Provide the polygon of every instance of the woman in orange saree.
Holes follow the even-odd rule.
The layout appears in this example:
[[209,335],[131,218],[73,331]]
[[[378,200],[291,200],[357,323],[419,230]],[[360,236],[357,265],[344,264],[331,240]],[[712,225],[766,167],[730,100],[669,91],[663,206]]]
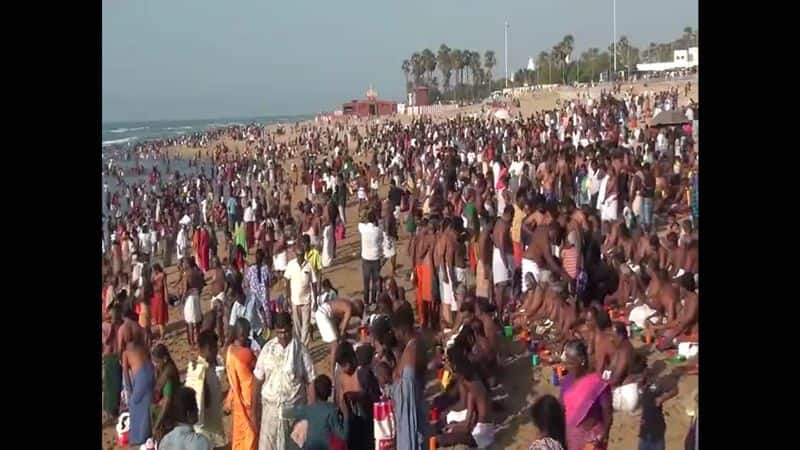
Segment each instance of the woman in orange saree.
[[225,366],[229,384],[229,390],[225,405],[226,411],[230,411],[232,415],[231,444],[231,450],[255,450],[257,446],[257,434],[254,430],[251,415],[251,404],[255,364],[257,359],[250,347],[250,325],[246,319],[238,318],[235,323],[233,330],[233,341],[227,350]]

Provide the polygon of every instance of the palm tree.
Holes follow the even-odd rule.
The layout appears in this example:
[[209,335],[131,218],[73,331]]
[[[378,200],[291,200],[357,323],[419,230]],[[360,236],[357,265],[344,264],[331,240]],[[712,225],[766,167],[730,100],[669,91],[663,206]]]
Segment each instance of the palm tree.
[[452,73],[451,55],[451,51],[449,47],[443,43],[440,47],[437,54],[437,61],[439,69],[442,74],[443,78],[443,91],[447,91],[449,88],[450,80]]
[[566,58],[572,53],[574,46],[574,37],[569,34],[564,37],[559,45],[561,49],[561,53],[560,55],[563,63],[562,68],[562,80],[563,84],[566,84],[566,72],[565,70],[568,64]]
[[424,71],[428,76],[428,80],[430,81],[436,68],[436,58],[432,51],[426,48],[422,52],[421,54]]
[[487,50],[484,55],[484,64],[488,72],[490,84],[493,80],[493,75],[492,71],[496,64],[496,59],[494,50]]
[[[537,70],[543,69],[548,63],[549,61],[549,55],[547,52],[543,51],[538,55],[536,64]],[[539,80],[540,85],[541,83],[542,77],[540,74],[538,78]],[[547,85],[548,84],[550,83],[549,76]]]
[[473,98],[477,90],[478,85],[482,82],[483,77],[481,57],[480,53],[476,51],[471,51],[470,53],[469,66],[468,66],[472,75],[473,93]]
[[657,44],[653,42],[650,42],[647,51],[647,58],[648,62],[658,62],[653,60],[656,56],[657,58]]
[[414,79],[414,86],[420,84],[423,75],[425,71],[424,60],[419,52],[414,52],[411,57],[411,69]]
[[560,67],[560,63],[562,63],[563,59],[561,43],[557,43],[551,50],[550,55],[550,60],[548,70],[548,79],[551,80],[551,71],[552,65],[555,61],[557,69]]
[[408,59],[404,59],[402,62],[401,68],[405,76],[406,84],[406,91],[408,91],[409,83],[409,75],[411,71],[411,65]]
[[462,53],[460,49],[453,49],[450,53],[450,66],[452,70],[455,70],[455,86],[457,87],[461,83],[461,79],[460,66],[462,57]]
[[600,52],[599,48],[593,47],[589,49],[589,53],[591,64],[591,72],[592,80],[594,79],[595,71],[595,65],[597,64],[597,60],[600,54]]

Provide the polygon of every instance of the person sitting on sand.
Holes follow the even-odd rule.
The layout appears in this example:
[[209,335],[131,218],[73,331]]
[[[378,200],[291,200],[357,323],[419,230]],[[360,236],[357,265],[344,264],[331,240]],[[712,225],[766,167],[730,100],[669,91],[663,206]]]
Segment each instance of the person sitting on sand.
[[657,348],[662,351],[672,347],[682,342],[697,343],[699,338],[698,327],[698,313],[699,309],[698,300],[698,296],[694,292],[695,289],[693,275],[686,273],[678,280],[681,306],[675,318],[666,322],[662,325],[654,325],[649,328],[655,335],[660,337],[657,343]]
[[612,403],[614,411],[633,412],[638,406],[639,395],[637,382],[633,376],[633,367],[636,356],[632,345],[628,338],[627,331],[624,324],[617,322],[609,334],[613,352],[610,356],[608,367],[601,372],[602,378],[612,387]]
[[437,437],[438,445],[444,447],[461,444],[486,449],[490,448],[493,442],[496,429],[491,417],[492,409],[487,387],[478,375],[478,370],[462,351],[455,350],[448,356],[453,372],[453,382],[458,384],[460,388],[466,395],[466,409],[462,411],[451,411],[447,416],[448,423]]

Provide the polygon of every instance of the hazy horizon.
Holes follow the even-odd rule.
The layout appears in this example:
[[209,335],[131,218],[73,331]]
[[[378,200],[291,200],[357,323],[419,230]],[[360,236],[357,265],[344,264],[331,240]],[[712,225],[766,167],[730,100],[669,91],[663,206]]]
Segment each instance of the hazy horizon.
[[[208,0],[108,0],[103,2],[102,45],[102,123],[224,119],[305,115],[339,108],[343,102],[362,97],[371,84],[382,98],[403,102],[405,78],[399,66],[414,52],[429,48],[435,53],[442,42],[450,47],[496,53],[495,79],[504,76],[503,23],[509,21],[509,73],[525,66],[529,58],[549,49],[567,33],[575,37],[574,56],[590,47],[606,48],[611,42],[611,0],[542,0],[538,2],[510,0],[501,5],[468,0],[385,2],[350,1],[344,4],[303,0],[280,3],[251,0],[224,2]],[[642,49],[650,42],[668,42],[678,37],[685,26],[698,27],[698,0],[623,2],[617,1],[617,36],[627,35],[632,44]]]

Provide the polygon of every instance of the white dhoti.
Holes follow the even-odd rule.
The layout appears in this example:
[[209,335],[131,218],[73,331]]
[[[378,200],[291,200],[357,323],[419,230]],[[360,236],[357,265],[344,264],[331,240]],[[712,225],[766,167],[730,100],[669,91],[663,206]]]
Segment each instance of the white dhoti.
[[602,221],[616,221],[618,217],[618,201],[616,196],[612,196],[612,197],[605,199],[600,212]]
[[522,279],[521,288],[523,293],[528,291],[530,287],[525,280],[526,273],[532,273],[533,276],[536,282],[545,282],[549,281],[551,274],[550,270],[540,268],[536,262],[530,259],[522,258],[521,266],[522,274]]
[[394,237],[388,236],[384,231],[383,236],[383,257],[388,259],[396,255],[396,247]]
[[612,406],[615,411],[632,412],[638,407],[639,400],[638,383],[629,383],[613,389],[612,394]]
[[682,342],[678,344],[678,349],[677,354],[684,357],[688,359],[695,357],[699,351],[699,344],[694,342]]
[[450,311],[457,311],[458,307],[456,304],[454,296],[454,279],[450,278],[450,282],[446,282],[447,276],[447,272],[451,272],[450,268],[447,265],[439,267],[438,272],[439,285],[442,304],[450,305]]
[[326,303],[320,305],[314,315],[315,320],[323,342],[328,343],[332,343],[336,341],[338,337],[338,331],[333,318],[333,312],[330,304]]
[[287,259],[287,255],[285,251],[283,251],[273,256],[273,271],[285,271],[288,263]]
[[477,445],[478,449],[489,449],[494,441],[496,430],[494,424],[478,422],[474,427],[471,434]]
[[511,279],[511,270],[514,266],[513,258],[513,254],[508,253],[504,254],[497,247],[493,247],[493,253],[492,264],[493,282],[495,285],[512,280]]
[[[635,323],[638,328],[644,329],[647,318],[651,316],[657,312],[657,311],[645,304],[632,308],[629,314],[629,321]],[[655,316],[650,319],[651,324],[657,324],[661,320],[660,316]]]
[[202,312],[201,308],[199,295],[195,293],[186,296],[184,303],[184,318],[186,323],[193,324],[199,324],[202,320]]

